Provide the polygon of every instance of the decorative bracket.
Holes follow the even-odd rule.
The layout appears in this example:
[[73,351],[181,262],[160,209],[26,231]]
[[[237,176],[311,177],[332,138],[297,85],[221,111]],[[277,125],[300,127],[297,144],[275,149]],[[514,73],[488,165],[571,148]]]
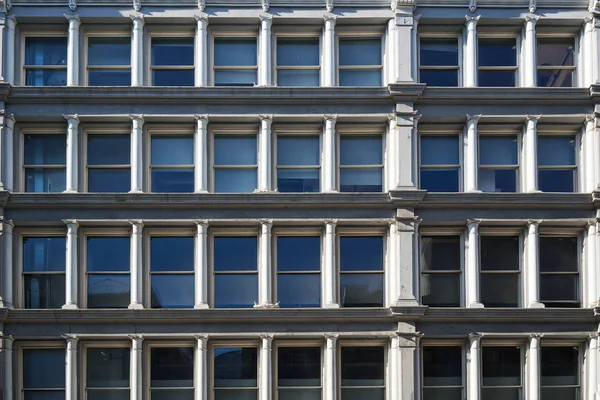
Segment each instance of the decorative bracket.
[[77,8],[76,0],[69,0],[69,7],[71,11],[75,11]]
[[262,4],[262,8],[264,12],[266,12],[268,11],[270,7],[270,3],[269,0],[261,0]]
[[198,9],[203,12],[204,12],[204,9],[205,11],[206,5],[205,0],[198,0]]
[[133,7],[136,12],[139,12],[141,9],[141,0],[133,0]]
[[334,7],[333,0],[326,0],[326,9],[328,12],[332,12]]
[[477,7],[477,0],[470,0],[469,6],[469,10],[472,14],[473,13],[476,11]]

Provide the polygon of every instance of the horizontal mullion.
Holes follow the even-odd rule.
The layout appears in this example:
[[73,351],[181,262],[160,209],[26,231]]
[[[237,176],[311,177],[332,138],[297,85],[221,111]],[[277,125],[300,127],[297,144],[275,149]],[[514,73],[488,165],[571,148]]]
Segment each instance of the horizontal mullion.
[[30,69],[41,69],[56,70],[60,70],[62,69],[67,70],[67,65],[24,65],[25,70]]
[[64,271],[42,271],[38,272],[28,271],[23,271],[22,274],[25,275],[64,275],[67,273]]
[[122,164],[119,164],[115,165],[87,165],[86,168],[89,169],[129,169],[131,168],[131,164],[126,164],[128,165]]
[[165,169],[163,170],[176,169],[194,169],[195,165],[191,164],[193,165],[184,164],[186,165],[174,165],[156,166],[152,166],[151,164],[150,168],[153,170],[158,170]]
[[423,385],[423,388],[426,389],[430,388],[435,389],[458,389],[458,388],[462,389],[464,386],[455,386],[447,385],[435,386],[431,386]]
[[340,274],[383,274],[384,272],[384,270],[365,271],[346,271],[340,270]]
[[551,166],[538,166],[538,169],[543,170],[550,170],[565,169],[569,169],[576,170],[578,166],[574,165],[553,165]]
[[420,169],[459,169],[460,167],[460,165],[422,165],[421,164]]
[[156,391],[167,390],[193,390],[194,388],[194,386],[190,386],[192,387],[150,387],[150,390]]
[[130,386],[128,387],[85,387],[86,391],[89,390],[121,390],[125,391],[126,390],[130,390],[131,387]]
[[577,385],[541,385],[541,388],[580,388],[581,385],[579,384]]
[[196,66],[192,65],[187,65],[175,66],[177,65],[169,66],[164,66],[160,65],[162,66],[150,66],[151,70],[194,70]]
[[566,70],[575,71],[576,67],[574,66],[548,66],[544,65],[546,66],[537,66],[537,70]]
[[258,67],[256,66],[213,66],[214,71],[225,70],[258,70]]
[[340,64],[339,69],[342,70],[379,70],[383,68],[383,66],[381,65],[347,65],[341,66]]
[[518,274],[522,271],[520,269],[518,270],[493,270],[495,271],[488,270],[484,270],[480,269],[480,273],[482,274],[486,274],[490,275],[495,274]]
[[385,390],[385,385],[377,385],[375,386],[341,386],[341,389],[369,389],[384,388]]
[[320,70],[321,66],[319,65],[316,65],[312,66],[276,66],[277,70]]
[[[65,391],[65,388],[23,388],[23,391],[26,392],[30,392],[49,391]],[[49,348],[45,348],[43,349],[47,349]]]
[[434,275],[439,274],[453,274],[453,275],[462,273],[462,270],[432,270],[428,271],[422,271],[421,274],[430,274]]
[[481,66],[477,68],[480,71],[515,71],[517,70],[517,66]]
[[258,387],[214,387],[214,390],[254,390],[258,390]]
[[575,272],[569,271],[565,271],[547,272],[541,272],[540,270],[540,275],[556,275],[563,276],[568,275],[577,276],[579,275],[579,271]]
[[28,169],[62,169],[66,168],[66,165],[52,164],[49,164],[45,165],[23,165],[23,168]]
[[322,167],[319,165],[309,165],[303,166],[299,165],[289,166],[279,166],[279,165],[275,168],[280,169],[319,169]]
[[317,270],[319,271],[277,271],[277,274],[280,275],[298,275],[302,274],[304,275],[306,274],[319,275],[321,274],[321,270]]
[[257,165],[213,165],[213,168],[216,169],[254,169],[258,167]]
[[150,274],[153,275],[188,275],[192,276],[194,275],[194,271],[192,270],[190,271],[150,271]]
[[256,274],[259,272],[256,270],[248,270],[246,271],[213,271],[213,274],[216,275],[230,275],[249,274]]
[[116,66],[112,65],[108,65],[104,66],[87,66],[87,69],[90,70],[104,70],[108,69],[112,70],[125,69],[131,69],[131,65]]
[[419,66],[420,70],[446,70],[459,71],[460,67],[458,66]]
[[383,163],[379,165],[339,165],[340,169],[380,169],[384,167]]
[[483,386],[482,384],[481,388],[484,389],[490,388],[501,389],[522,388],[522,385],[516,385],[518,386],[513,385],[501,386]]
[[129,275],[132,273],[129,271],[104,271],[100,272],[92,271],[86,271],[84,272],[88,275]]
[[482,169],[498,169],[515,170],[519,168],[519,165],[511,165],[505,164],[507,165],[480,165],[479,168]]
[[322,385],[318,386],[277,386],[277,390],[286,390],[291,389],[295,390],[312,389],[322,389]]

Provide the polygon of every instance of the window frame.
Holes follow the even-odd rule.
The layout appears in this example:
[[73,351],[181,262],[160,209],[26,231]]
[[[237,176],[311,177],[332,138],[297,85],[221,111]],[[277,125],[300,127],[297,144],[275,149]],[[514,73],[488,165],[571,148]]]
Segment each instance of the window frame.
[[[458,184],[457,191],[452,193],[459,193],[464,191],[464,146],[461,145],[465,137],[464,130],[452,129],[445,130],[433,129],[431,130],[419,130],[418,137],[418,153],[417,151],[418,167],[417,180],[419,189],[425,190],[427,189],[422,188],[421,173],[423,170],[450,169],[457,169],[458,179]],[[423,149],[422,140],[423,136],[432,137],[436,136],[441,137],[457,136],[458,146],[458,155],[457,153],[459,164],[422,165],[422,153]],[[434,193],[441,193],[439,192],[431,192]]]
[[[87,393],[88,389],[87,383],[88,355],[88,349],[102,348],[117,349],[129,349],[130,353],[130,371],[131,369],[131,359],[133,352],[131,341],[129,342],[119,339],[112,341],[84,341],[81,345],[82,356],[81,357],[82,362],[81,371],[81,383],[78,387],[81,394],[81,399],[86,400],[88,399]],[[132,384],[131,379],[131,374],[129,374],[129,385],[126,389],[131,393]],[[120,390],[126,388],[104,387],[100,389],[107,389]],[[93,390],[97,388],[92,388]]]
[[[464,70],[463,65],[463,50],[464,42],[462,34],[453,32],[425,32],[418,35],[418,40],[417,63],[418,82],[423,83],[421,79],[421,70],[434,70],[443,71],[456,70],[458,76],[456,88],[464,86],[463,79]],[[458,48],[458,65],[456,68],[453,66],[421,66],[421,39],[441,40],[439,39],[456,39]],[[447,86],[451,88],[455,86]]]
[[563,41],[571,40],[573,48],[573,66],[539,66],[537,56],[536,57],[536,84],[537,82],[537,75],[539,71],[548,70],[570,70],[572,73],[572,85],[567,87],[579,87],[579,73],[578,62],[580,58],[580,53],[578,43],[579,42],[577,34],[565,33],[538,32],[536,34],[536,56],[537,54],[538,45],[540,38],[543,41],[558,41],[565,40]]
[[[53,29],[46,31],[25,28],[21,33],[20,38],[21,43],[19,47],[20,63],[21,79],[19,80],[22,86],[35,87],[35,86],[27,86],[27,69],[59,70],[64,69],[67,76],[68,61],[64,66],[43,66],[27,65],[25,61],[26,59],[26,43],[28,38],[46,38],[44,37],[58,38],[63,37],[67,39],[67,56],[68,54],[68,35],[63,31]],[[40,87],[46,87],[44,85]]]
[[[251,71],[256,71],[256,81],[254,86],[258,85],[259,76],[260,52],[259,33],[257,28],[253,26],[242,25],[231,27],[225,27],[210,25],[210,35],[209,42],[210,50],[209,81],[211,86],[218,87],[228,87],[223,85],[216,86],[216,75],[215,71],[220,70]],[[216,52],[215,39],[247,39],[250,38],[256,38],[256,66],[215,66]]]
[[[337,190],[341,193],[384,193],[387,191],[386,184],[386,150],[388,142],[386,128],[382,125],[379,129],[375,123],[367,125],[361,125],[357,126],[341,125],[336,128],[335,136],[336,144],[336,174]],[[363,165],[341,165],[341,146],[342,136],[371,137],[380,136],[382,145],[381,152],[381,164]],[[381,170],[381,180],[382,192],[341,192],[341,173],[342,169],[352,169]]]
[[323,376],[320,377],[321,385],[317,387],[318,386],[287,386],[279,387],[279,348],[291,348],[295,347],[304,348],[310,347],[312,348],[320,348],[320,355],[321,367],[323,369],[325,360],[325,346],[323,340],[311,340],[307,339],[301,340],[282,339],[280,340],[274,340],[273,347],[274,347],[273,356],[274,354],[273,372],[274,391],[273,400],[279,400],[279,392],[281,388],[288,389],[319,389],[323,390],[324,386],[324,381]]
[[[460,387],[462,391],[462,398],[465,398],[467,387],[467,350],[464,341],[450,340],[440,340],[431,339],[427,340],[423,340],[420,344],[421,353],[425,347],[457,347],[461,348],[461,371],[462,383]],[[421,392],[421,398],[424,398],[424,389],[429,388],[455,388],[459,386],[425,386],[424,381],[424,371],[425,363],[424,360],[419,363],[419,371],[422,383],[419,389]]]
[[[194,148],[192,148],[192,152],[193,164],[163,165],[158,165],[156,166],[152,164],[152,141],[153,137],[170,138],[191,138],[195,148],[196,143],[195,131],[192,128],[172,126],[170,128],[166,126],[154,126],[148,128],[146,134],[147,132],[148,139],[146,140],[145,149],[147,155],[147,164],[145,168],[146,176],[145,180],[149,193],[173,193],[171,192],[156,192],[152,191],[152,174],[153,170],[191,169],[194,178],[195,180],[195,166],[197,161]],[[194,182],[192,182],[192,192],[182,192],[185,193],[194,193]]]
[[[480,71],[503,72],[510,71],[514,71],[515,77],[515,86],[497,86],[500,87],[521,87],[522,79],[521,74],[522,69],[521,52],[522,54],[521,36],[521,32],[496,32],[487,29],[483,32],[478,32],[477,37],[477,58],[476,62],[477,68],[477,87],[485,87],[480,85],[479,78]],[[481,66],[479,62],[479,53],[480,41],[481,39],[488,40],[488,39],[495,40],[506,40],[515,39],[515,66]],[[498,27],[488,27],[491,29],[498,29]]]
[[[389,340],[374,339],[366,341],[367,340],[349,339],[339,339],[337,343],[336,372],[336,384],[337,392],[341,399],[342,389],[346,387],[342,385],[342,347],[379,347],[383,348],[383,370],[384,374],[383,379],[384,386],[347,386],[347,388],[362,389],[383,388],[386,398],[391,383],[389,379],[397,379],[397,377],[392,377],[389,370],[389,352],[390,344]],[[384,295],[384,304],[385,302],[385,293]],[[324,360],[322,360],[322,364],[324,365]]]
[[[318,193],[322,192],[323,186],[323,168],[322,164],[323,144],[323,138],[322,131],[317,129],[312,129],[308,126],[304,128],[284,127],[273,129],[274,139],[275,143],[273,147],[273,160],[272,165],[274,180],[274,186],[278,188],[279,169],[291,170],[304,169],[317,169],[319,172],[319,190],[315,192],[302,192],[305,193]],[[280,136],[283,137],[317,137],[319,145],[319,165],[301,166],[280,166],[278,163],[278,140]],[[283,192],[286,193],[295,193],[293,192]]]
[[[357,30],[355,25],[351,28],[355,30],[348,29],[351,27],[341,26],[336,26],[336,37],[335,41],[336,51],[336,78],[337,86],[340,86],[340,71],[347,70],[359,70],[363,71],[380,70],[380,86],[384,86],[385,43],[384,32],[374,27],[364,27],[363,30]],[[352,65],[342,66],[340,63],[340,41],[345,40],[371,40],[380,39],[380,44],[381,64],[363,65]],[[360,86],[358,85],[349,85],[347,87]]]
[[[146,62],[148,74],[147,80],[148,86],[154,87],[153,76],[153,72],[156,70],[162,70],[183,71],[188,70],[195,71],[195,63],[196,59],[195,55],[196,51],[196,43],[195,36],[193,31],[184,29],[172,31],[161,27],[151,27],[148,30],[145,48],[146,52]],[[152,40],[156,38],[161,39],[192,39],[194,50],[194,63],[191,65],[174,65],[152,66]],[[195,77],[193,82],[189,87],[195,87]],[[166,86],[170,88],[174,86]],[[182,26],[177,27],[182,29]]]
[[[66,342],[59,342],[50,340],[46,341],[19,341],[16,345],[17,366],[18,366],[16,373],[17,375],[17,387],[16,400],[25,400],[25,391],[41,391],[45,390],[52,391],[58,391],[61,389],[53,388],[36,388],[32,390],[24,388],[24,377],[23,370],[24,350],[34,349],[37,350],[48,350],[63,349],[66,357]],[[66,392],[66,383],[63,392]]]
[[[272,51],[273,67],[273,81],[275,86],[278,86],[278,74],[279,70],[305,70],[318,71],[319,83],[317,87],[323,86],[323,38],[321,25],[317,28],[310,26],[303,30],[289,29],[275,29],[273,36],[273,47]],[[319,58],[319,66],[279,66],[277,62],[278,42],[280,38],[287,39],[318,39],[319,46],[318,50]],[[284,87],[298,87],[296,86],[281,86]]]
[[[123,27],[108,29],[104,31],[94,27],[94,29],[87,30],[83,29],[83,62],[84,72],[81,86],[90,86],[89,81],[90,81],[89,76],[90,70],[123,70],[127,69],[130,73],[130,78],[133,73],[130,59],[129,65],[115,65],[89,66],[89,38],[129,38],[131,44],[132,37],[131,34],[131,30]],[[125,85],[122,87],[131,87],[131,77],[129,85]],[[134,51],[130,43],[130,52]]]
[[[130,174],[130,182],[131,180],[132,167],[131,156],[129,158],[129,164],[123,164],[88,165],[88,155],[89,135],[127,135],[129,139],[130,154],[131,152],[131,130],[125,130],[125,128],[115,127],[108,127],[106,128],[92,128],[84,129],[83,134],[83,150],[81,153],[81,162],[84,169],[83,178],[83,186],[85,193],[98,193],[89,191],[89,170],[92,169],[113,170],[114,169],[119,170],[128,169]],[[130,190],[131,188],[131,182],[130,184]]]
[[[144,372],[145,377],[144,392],[147,399],[151,399],[152,386],[151,375],[152,372],[151,367],[151,350],[154,348],[183,348],[181,347],[191,348],[194,357],[192,365],[192,374],[195,378],[196,360],[198,356],[194,343],[188,340],[172,341],[165,342],[158,340],[149,340],[144,346],[145,355],[144,360]],[[154,388],[160,390],[189,390],[196,391],[196,383],[195,379],[192,379],[192,387],[170,386],[166,387]]]
[[[542,339],[540,347],[540,396],[541,394],[542,388],[565,387],[572,387],[577,389],[577,395],[576,399],[579,399],[584,391],[584,386],[586,377],[581,377],[585,367],[585,344],[581,342],[569,340],[557,340],[549,338],[550,339]],[[566,385],[546,386],[542,386],[541,381],[541,370],[542,366],[541,351],[542,347],[575,347],[578,349],[577,372],[578,385]]]
[[[217,339],[213,340],[210,340],[208,345],[210,364],[210,372],[208,386],[209,393],[208,398],[211,400],[215,400],[215,390],[221,390],[235,389],[242,390],[253,390],[258,394],[260,382],[261,348],[261,344],[259,340],[254,340],[250,339],[246,340],[236,340]],[[229,387],[226,389],[218,389],[215,385],[215,348],[230,348],[232,347],[249,348],[256,348],[257,354],[257,360],[256,364],[257,374],[257,383],[256,387]]]
[[[543,127],[537,131],[537,142],[544,137],[572,137],[574,141],[574,165],[554,165],[542,166],[539,162],[539,153],[536,154],[537,166],[536,172],[538,181],[538,189],[539,187],[539,173],[544,170],[548,171],[555,170],[573,170],[573,186],[572,191],[566,192],[558,192],[561,193],[578,193],[582,184],[580,174],[581,176],[581,159],[582,155],[581,146],[582,144],[581,139],[581,134],[579,131],[563,130],[565,129],[559,130],[545,129]],[[536,151],[539,152],[539,143]],[[557,193],[555,192],[544,192],[547,193]]]
[[[487,341],[481,339],[480,347],[481,349],[479,357],[480,367],[479,371],[480,381],[479,392],[482,393],[484,388],[498,389],[509,388],[519,388],[521,396],[525,395],[526,385],[526,368],[525,363],[527,350],[526,345],[523,341],[518,340],[500,339],[491,339]],[[488,386],[483,385],[484,370],[483,357],[483,347],[518,347],[519,351],[520,385]]]
[[[259,151],[260,145],[258,126],[255,127],[251,125],[243,125],[238,127],[228,126],[221,126],[210,128],[210,139],[209,137],[210,155],[209,157],[210,161],[210,180],[209,185],[211,193],[231,193],[229,192],[216,192],[216,170],[220,168],[223,169],[252,169],[256,171],[256,187],[254,190],[255,192],[258,188]],[[244,136],[248,137],[253,136],[256,138],[256,164],[250,165],[215,165],[215,145],[217,136],[225,136],[229,137],[238,136]],[[247,192],[232,192],[235,193],[249,193]]]
[[[501,170],[514,170],[516,175],[515,186],[515,193],[519,193],[522,192],[524,178],[522,179],[523,168],[521,166],[526,152],[522,152],[523,136],[522,131],[515,131],[507,127],[499,130],[485,129],[485,127],[480,127],[480,131],[478,133],[478,140],[477,159],[478,177],[477,187],[481,189],[481,176],[480,172],[482,169]],[[481,139],[485,137],[490,138],[503,138],[514,137],[517,144],[517,164],[482,165],[481,160]],[[499,193],[497,192],[483,192],[486,193]],[[508,194],[513,192],[504,192]]]
[[[65,128],[53,127],[51,124],[48,128],[39,129],[25,126],[20,130],[18,140],[18,163],[19,167],[18,176],[18,183],[23,193],[62,193],[60,192],[26,192],[26,169],[64,169],[65,173],[65,184],[66,182],[67,147],[67,136]],[[25,135],[61,135],[64,137],[65,145],[65,164],[29,165],[25,163]]]

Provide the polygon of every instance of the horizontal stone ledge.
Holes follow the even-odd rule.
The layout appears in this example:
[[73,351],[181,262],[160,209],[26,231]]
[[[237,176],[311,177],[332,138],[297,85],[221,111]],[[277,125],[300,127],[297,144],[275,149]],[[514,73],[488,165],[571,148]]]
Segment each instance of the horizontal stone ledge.
[[558,208],[581,209],[593,209],[597,192],[591,193],[505,193],[467,192],[459,192],[457,193],[427,193],[424,197],[423,201],[419,204],[420,208],[444,206],[450,208],[479,207],[486,208],[493,207],[499,209],[504,209],[517,208],[521,209],[534,208]]
[[596,309],[590,308],[428,308],[425,314],[420,321],[423,322],[440,322],[444,321],[461,322],[475,322],[479,323],[486,322],[490,323],[499,322],[515,321],[524,322],[536,321],[553,322],[572,322],[576,321],[587,322],[592,322],[597,321],[600,316]]
[[531,101],[536,104],[546,104],[550,103],[563,104],[575,103],[580,104],[593,104],[593,89],[589,88],[556,88],[536,87],[532,88],[520,87],[426,87],[421,98],[417,100],[416,108],[420,104],[439,104],[454,103],[459,100],[461,104],[481,104],[488,101],[495,103],[524,104],[531,105]]

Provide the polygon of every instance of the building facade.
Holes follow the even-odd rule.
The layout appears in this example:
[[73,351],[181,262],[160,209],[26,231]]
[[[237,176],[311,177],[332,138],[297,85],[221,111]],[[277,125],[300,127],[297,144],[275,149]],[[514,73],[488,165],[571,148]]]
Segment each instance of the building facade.
[[599,344],[600,258],[600,142],[597,111],[600,94],[600,2],[578,0],[2,0],[0,18],[0,381],[3,400],[163,400],[499,400],[598,400],[600,396]]

